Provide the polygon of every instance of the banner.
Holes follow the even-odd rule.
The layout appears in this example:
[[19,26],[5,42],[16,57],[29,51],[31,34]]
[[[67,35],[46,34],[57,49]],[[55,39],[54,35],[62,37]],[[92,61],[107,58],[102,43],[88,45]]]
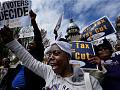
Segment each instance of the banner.
[[55,28],[55,29],[57,32],[60,27],[62,19],[62,13],[59,19]]
[[89,63],[88,59],[92,57],[88,55],[90,54],[95,55],[93,47],[91,43],[90,42],[76,41],[74,42],[70,42],[70,44],[72,47],[71,51],[72,53],[72,59],[71,57],[72,62],[74,59],[76,63],[76,60],[84,62],[86,64],[81,68],[88,69],[97,69],[97,65]]
[[116,32],[116,31],[112,24],[108,18],[109,17],[105,16],[101,18],[90,25],[82,32],[81,37],[82,41],[92,41],[100,38],[108,35]]
[[31,20],[29,16],[29,12],[31,8],[31,1],[27,0],[18,0],[20,1],[16,0],[18,1],[7,1],[2,3],[2,8],[0,12],[0,21],[2,26],[5,25],[6,25],[11,28],[24,26],[29,25],[31,24]]
[[2,79],[7,72],[8,68],[0,68],[0,83]]

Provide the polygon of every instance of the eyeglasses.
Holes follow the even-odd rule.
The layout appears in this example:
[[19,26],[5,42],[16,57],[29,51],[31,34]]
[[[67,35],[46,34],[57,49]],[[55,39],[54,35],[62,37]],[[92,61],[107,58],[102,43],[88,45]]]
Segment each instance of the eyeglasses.
[[107,47],[101,47],[97,50],[100,51],[104,50],[102,49],[107,50],[108,49],[109,51],[109,48]]

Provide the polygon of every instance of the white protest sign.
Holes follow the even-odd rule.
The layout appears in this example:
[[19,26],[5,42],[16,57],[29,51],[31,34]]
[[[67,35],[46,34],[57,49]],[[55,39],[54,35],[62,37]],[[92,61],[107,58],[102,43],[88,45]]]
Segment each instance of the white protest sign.
[[19,0],[15,1],[7,1],[2,3],[2,8],[0,12],[0,21],[2,26],[5,25],[6,25],[11,28],[15,27],[19,27],[29,25],[31,24],[30,20],[31,21],[29,16],[29,12],[31,8],[31,1],[29,0],[25,1],[25,0],[20,1],[22,0],[18,1]]
[[20,38],[33,37],[34,35],[33,28],[31,27],[25,27],[21,28],[19,35],[19,39]]

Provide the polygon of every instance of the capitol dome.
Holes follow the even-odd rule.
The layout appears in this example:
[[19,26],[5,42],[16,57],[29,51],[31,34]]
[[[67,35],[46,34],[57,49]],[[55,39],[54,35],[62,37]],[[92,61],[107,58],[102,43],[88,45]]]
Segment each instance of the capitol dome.
[[78,26],[74,23],[73,19],[71,17],[70,22],[70,23],[66,31],[68,35],[75,35],[79,34],[80,30]]

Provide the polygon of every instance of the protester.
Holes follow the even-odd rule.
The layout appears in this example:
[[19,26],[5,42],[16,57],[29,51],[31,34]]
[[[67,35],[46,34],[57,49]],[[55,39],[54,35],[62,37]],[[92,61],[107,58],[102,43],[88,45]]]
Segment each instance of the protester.
[[104,81],[103,79],[101,86],[102,85],[103,90],[119,90],[120,88],[120,55],[116,55],[112,57],[111,54],[112,56],[113,50],[111,44],[110,45],[109,41],[106,40],[108,39],[103,39],[103,44],[101,44],[95,47],[95,51],[97,56],[94,57],[90,60],[92,60],[91,63],[99,63],[99,66],[102,65],[106,68],[107,72],[105,75]]
[[[19,64],[16,69],[16,70],[13,74],[11,78],[14,78],[10,81],[13,81],[10,83],[11,85],[12,86],[10,87],[6,90],[10,90],[11,87],[12,87],[12,90],[39,90],[37,89],[41,90],[43,86],[44,87],[45,86],[45,82],[44,79],[34,73],[22,64]],[[31,10],[30,12],[31,22],[33,26],[34,30],[34,40],[29,43],[27,47],[27,51],[35,58],[39,61],[43,62],[42,61],[44,56],[44,47],[42,43],[42,40],[40,31],[37,25],[35,20],[36,16],[36,14]],[[39,84],[38,82],[39,80]]]
[[[51,88],[51,90],[54,88],[57,90],[78,90],[83,89],[81,90],[86,90],[86,88],[87,84],[85,84],[85,80],[83,80],[87,77],[84,77],[84,72],[79,67],[71,66],[69,63],[69,61],[71,57],[71,47],[68,43],[61,41],[57,41],[52,44],[49,52],[50,56],[49,60],[50,64],[51,65],[46,65],[38,61],[23,48],[22,45],[18,44],[20,43],[16,41],[18,40],[14,40],[12,32],[13,31],[5,26],[1,30],[1,34],[3,39],[7,44],[6,46],[10,48],[11,50],[15,52],[15,53],[23,63],[27,67],[35,73],[45,79],[46,83],[45,87],[46,89],[44,90],[49,90],[47,89]],[[90,76],[91,85],[93,90],[102,90],[102,89],[99,83],[94,77]],[[4,34],[7,30],[8,32]]]
[[0,68],[10,68],[10,59],[8,58],[3,58],[2,63],[2,67]]

